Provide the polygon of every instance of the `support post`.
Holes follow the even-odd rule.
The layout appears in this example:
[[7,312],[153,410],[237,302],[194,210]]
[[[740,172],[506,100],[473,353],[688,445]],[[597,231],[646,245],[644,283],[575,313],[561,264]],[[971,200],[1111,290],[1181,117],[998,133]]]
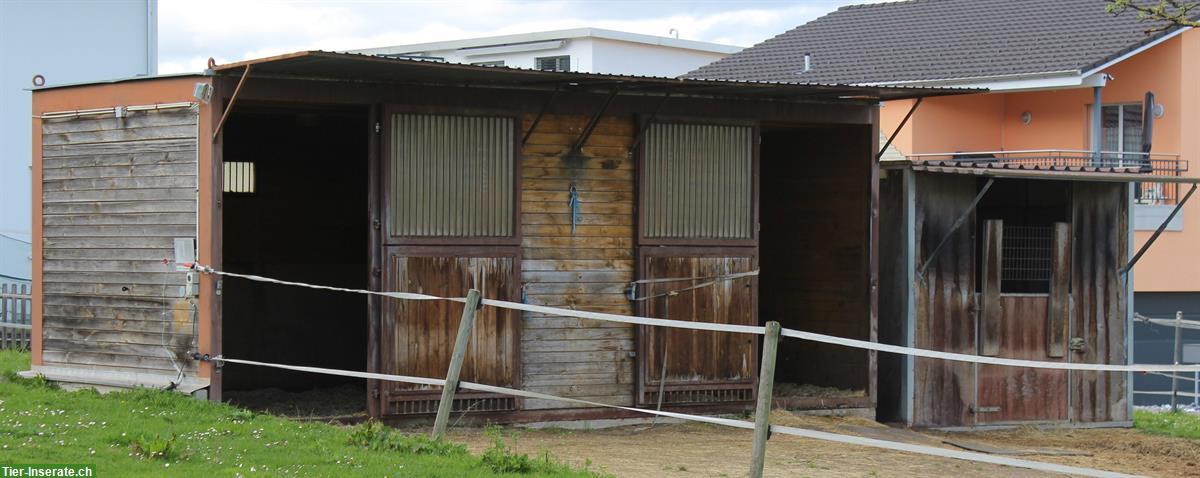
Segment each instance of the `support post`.
[[441,439],[446,432],[448,419],[453,405],[454,396],[459,384],[459,376],[473,328],[476,313],[481,303],[481,293],[475,289],[470,289],[467,295],[464,309],[461,318],[452,357],[446,377],[446,381],[436,415],[432,438],[436,440]]
[[762,362],[760,367],[758,392],[756,408],[752,463],[750,473],[750,478],[762,478],[765,464],[765,453],[766,443],[770,435],[770,429],[769,416],[772,409],[774,376],[778,346],[781,330],[781,325],[775,321],[768,321],[765,328],[765,335],[762,353]]
[[[1182,343],[1182,311],[1177,311],[1174,326],[1174,346],[1173,351],[1174,365],[1181,365]],[[1172,379],[1171,408],[1172,412],[1178,412],[1178,401],[1179,383],[1178,372],[1171,373]]]

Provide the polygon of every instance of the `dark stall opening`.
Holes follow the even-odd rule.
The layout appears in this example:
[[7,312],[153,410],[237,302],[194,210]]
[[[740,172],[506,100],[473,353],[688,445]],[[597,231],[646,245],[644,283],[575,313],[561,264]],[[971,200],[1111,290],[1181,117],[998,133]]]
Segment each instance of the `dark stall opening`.
[[[869,231],[872,154],[871,128],[862,126],[817,126],[780,128],[764,127],[760,152],[760,182],[759,321],[777,320],[783,327],[862,340],[870,339],[869,290]],[[776,394],[791,397],[831,399],[867,396],[871,376],[868,351],[787,338],[781,340],[777,361]]]
[[[369,288],[368,110],[356,108],[302,108],[238,103],[223,130],[224,179],[222,237],[223,266],[226,270],[292,281],[359,289]],[[224,356],[267,362],[363,371],[367,362],[368,306],[364,295],[255,282],[238,278],[222,279],[222,344]],[[254,408],[314,408],[301,413],[332,414],[365,407],[365,383],[358,379],[229,364],[223,369],[223,389],[228,399]]]

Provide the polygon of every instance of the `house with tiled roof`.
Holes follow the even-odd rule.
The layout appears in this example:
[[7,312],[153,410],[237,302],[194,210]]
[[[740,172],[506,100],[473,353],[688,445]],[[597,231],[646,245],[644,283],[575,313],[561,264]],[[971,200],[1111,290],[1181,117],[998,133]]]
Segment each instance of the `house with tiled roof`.
[[[880,127],[906,160],[882,162],[880,256],[899,258],[893,268],[881,262],[879,340],[947,351],[1039,360],[1102,363],[1170,363],[1172,330],[1134,322],[1134,316],[1200,318],[1200,208],[1182,206],[1199,175],[1189,165],[1200,157],[1200,31],[1139,20],[1134,12],[1111,15],[1098,0],[910,0],[845,7],[683,76],[689,78],[855,84],[985,88],[987,92],[962,96],[882,102]],[[1169,389],[1168,378],[1054,371],[946,364],[929,359],[880,359],[880,417],[919,425],[970,426],[1032,420],[1120,424],[1127,421],[1136,392]],[[1137,404],[1166,400],[1165,396],[1138,394]]]

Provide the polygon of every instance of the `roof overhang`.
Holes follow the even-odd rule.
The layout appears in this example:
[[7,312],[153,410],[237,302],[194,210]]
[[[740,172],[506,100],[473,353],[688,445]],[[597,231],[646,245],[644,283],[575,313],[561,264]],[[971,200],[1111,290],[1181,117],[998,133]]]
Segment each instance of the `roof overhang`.
[[863,84],[870,86],[913,86],[938,87],[982,88],[992,92],[1011,92],[1103,87],[1111,77],[1105,73],[1106,69],[1171,39],[1190,29],[1189,27],[1174,29],[1098,64],[1084,69],[1025,73],[995,76],[902,81],[877,82]]
[[569,29],[526,33],[436,42],[401,45],[354,50],[353,53],[376,54],[395,54],[458,50],[475,48],[581,38],[596,38],[699,51],[728,55],[743,50],[742,47],[699,41],[649,35],[597,28],[575,28]]
[[906,161],[894,161],[880,164],[884,169],[902,169],[909,168],[914,171],[932,173],[966,175],[988,177],[1045,180],[1052,180],[1125,183],[1132,182],[1200,184],[1200,178],[1194,177],[1150,175],[1128,172],[1118,172],[1083,169],[1084,168],[1061,169],[990,168],[963,166],[952,166]]
[[480,66],[405,58],[394,58],[360,54],[317,51],[295,53],[216,66],[211,72],[216,75],[239,76],[250,66],[250,78],[262,77],[349,82],[432,85],[552,90],[567,88],[582,90],[610,91],[616,88],[624,95],[646,94],[651,95],[693,96],[802,102],[832,102],[866,104],[899,99],[978,93],[984,90],[914,86],[873,86],[687,79],[625,75],[547,71],[506,67]]

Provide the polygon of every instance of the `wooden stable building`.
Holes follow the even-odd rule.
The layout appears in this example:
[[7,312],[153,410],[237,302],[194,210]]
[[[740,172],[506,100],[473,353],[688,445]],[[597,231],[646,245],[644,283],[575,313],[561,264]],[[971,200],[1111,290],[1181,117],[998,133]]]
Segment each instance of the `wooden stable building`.
[[[1106,364],[1131,364],[1132,336],[1132,266],[1139,254],[1133,252],[1131,212],[1138,190],[1198,181],[1177,175],[1178,161],[1163,161],[1135,155],[1080,152],[1067,155],[992,152],[987,154],[958,154],[887,163],[881,178],[881,276],[879,341],[946,352],[1047,362]],[[881,357],[879,367],[879,418],[922,427],[969,427],[1039,423],[1068,424],[1079,426],[1132,426],[1132,384],[1129,374],[1012,367],[890,355]]]
[[[495,68],[325,52],[306,52],[218,66],[200,74],[34,89],[35,371],[56,380],[95,386],[169,386],[218,398],[235,391],[270,387],[297,390],[340,383],[336,377],[195,362],[190,352],[277,363],[443,378],[462,305],[448,302],[412,302],[198,275],[194,284],[170,262],[191,258],[216,269],[339,287],[459,296],[476,287],[487,297],[581,310],[736,324],[778,320],[786,327],[866,340],[876,339],[876,282],[877,103],[882,100],[954,93],[948,90],[686,80]],[[758,358],[756,337],[540,316],[487,307],[477,321],[462,379],[620,405],[657,404],[700,411],[745,409],[752,403]],[[781,406],[874,409],[877,358],[867,351],[785,340],[776,382],[795,384]],[[463,392],[454,408],[496,420],[568,419],[615,415],[568,404]],[[418,417],[435,411],[439,391],[372,381],[362,389],[373,417]],[[760,269],[761,275],[656,297],[712,277]],[[848,391],[832,399],[805,392],[829,387]],[[635,286],[634,280],[700,278]]]

